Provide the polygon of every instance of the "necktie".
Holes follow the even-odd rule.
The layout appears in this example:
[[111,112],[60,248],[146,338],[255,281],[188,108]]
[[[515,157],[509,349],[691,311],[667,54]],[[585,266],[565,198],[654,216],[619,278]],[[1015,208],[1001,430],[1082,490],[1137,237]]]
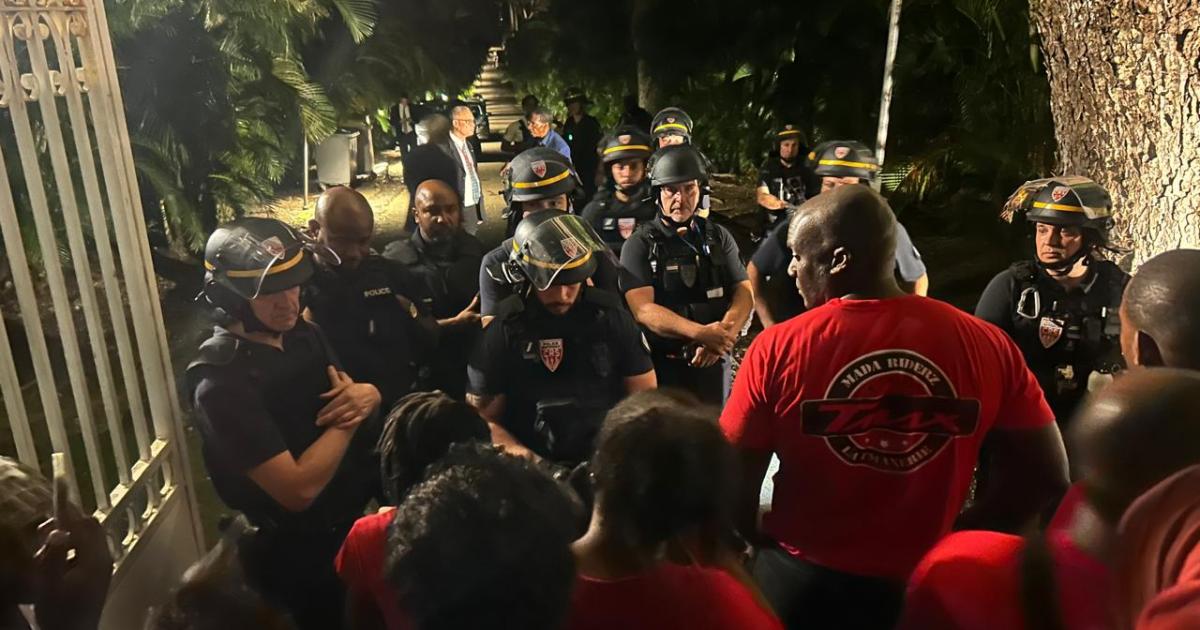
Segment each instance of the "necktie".
[[480,193],[479,182],[473,161],[465,141],[459,148],[463,158],[464,166],[466,173],[466,178],[469,182],[472,193],[468,198],[478,200]]

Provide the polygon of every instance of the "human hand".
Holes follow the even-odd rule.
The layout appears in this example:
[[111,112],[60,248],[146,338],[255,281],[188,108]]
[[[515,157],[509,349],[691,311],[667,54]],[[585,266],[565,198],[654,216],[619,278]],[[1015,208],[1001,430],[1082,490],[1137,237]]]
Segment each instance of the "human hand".
[[737,337],[737,332],[722,322],[714,322],[703,326],[701,332],[696,341],[713,353],[723,355],[731,352]]
[[44,630],[74,630],[97,627],[111,581],[113,562],[103,528],[96,519],[85,515],[75,506],[65,502],[58,515],[42,524],[38,531],[42,544],[34,557],[33,599],[38,626]]
[[330,401],[319,411],[316,421],[317,426],[332,426],[346,430],[353,429],[377,409],[381,401],[381,395],[376,387],[367,383],[356,383],[346,373],[336,370],[335,366],[327,366],[331,384],[331,389],[320,396],[324,400]]
[[696,350],[690,363],[693,367],[704,368],[711,367],[721,360],[723,355],[712,352],[705,346],[699,346]]
[[481,318],[479,311],[480,305],[479,295],[477,293],[470,303],[459,313],[453,318],[457,325],[479,325]]

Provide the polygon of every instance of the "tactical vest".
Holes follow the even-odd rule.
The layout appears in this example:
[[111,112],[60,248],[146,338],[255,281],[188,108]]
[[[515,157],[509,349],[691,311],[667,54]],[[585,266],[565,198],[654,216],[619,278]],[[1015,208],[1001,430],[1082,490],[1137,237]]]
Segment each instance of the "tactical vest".
[[[700,324],[707,324],[721,320],[730,306],[732,296],[728,294],[729,272],[725,267],[717,226],[697,216],[694,220],[702,235],[701,244],[697,249],[677,235],[665,233],[657,224],[650,223],[642,227],[650,241],[649,262],[653,278],[656,303],[685,318]],[[683,345],[682,340],[664,338],[648,334],[653,347],[672,351]]]
[[654,219],[658,214],[658,208],[653,203],[641,198],[645,191],[640,186],[634,193],[629,202],[624,202],[618,199],[615,192],[597,201],[599,211],[594,219],[593,226],[612,251],[619,255],[624,242],[643,224]]
[[443,256],[435,256],[426,251],[419,250],[409,237],[388,244],[383,257],[403,266],[426,287],[428,294],[423,299],[429,309],[438,319],[452,317],[468,305],[478,291],[478,268],[483,252],[477,241],[457,237]]
[[1025,355],[1027,364],[1037,377],[1048,399],[1060,414],[1072,407],[1087,391],[1088,379],[1092,372],[1111,373],[1123,367],[1119,343],[1120,327],[1118,311],[1128,276],[1110,261],[1091,262],[1092,271],[1095,275],[1090,288],[1085,292],[1078,290],[1066,291],[1030,261],[1020,261],[1009,268],[1013,277],[1012,302],[1013,337]]
[[532,317],[519,296],[512,296],[501,302],[495,325],[503,325],[506,353],[517,360],[515,372],[507,376],[505,427],[534,451],[551,460],[571,464],[586,460],[590,455],[595,436],[608,410],[625,395],[623,379],[616,371],[618,352],[610,317],[621,308],[619,297],[604,291],[588,287],[575,308],[587,309],[583,316],[574,318],[568,331],[547,326],[545,319]]

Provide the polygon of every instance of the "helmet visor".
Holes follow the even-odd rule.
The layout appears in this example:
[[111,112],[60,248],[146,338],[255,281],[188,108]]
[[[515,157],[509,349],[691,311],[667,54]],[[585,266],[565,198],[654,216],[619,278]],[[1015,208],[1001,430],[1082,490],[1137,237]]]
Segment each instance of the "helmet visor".
[[[540,291],[548,289],[564,272],[594,265],[593,258],[600,253],[609,251],[607,247],[595,233],[593,229],[574,215],[563,215],[540,224],[518,249],[517,254],[518,260],[533,287]],[[514,241],[514,249],[518,247]]]
[[216,279],[242,298],[249,300],[297,285],[296,278],[306,280],[311,273],[311,263],[305,260],[307,254],[335,266],[341,263],[340,257],[332,250],[308,236],[293,230],[296,240],[286,245],[277,235],[261,239],[246,231],[226,242],[217,258],[241,261],[237,269],[215,268],[206,262],[206,266]]

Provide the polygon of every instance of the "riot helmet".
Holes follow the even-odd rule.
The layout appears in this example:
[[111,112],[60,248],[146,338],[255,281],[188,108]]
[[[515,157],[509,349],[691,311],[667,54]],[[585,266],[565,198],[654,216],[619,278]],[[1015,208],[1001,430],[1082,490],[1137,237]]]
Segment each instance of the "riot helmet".
[[653,118],[651,128],[655,147],[659,146],[661,139],[666,136],[682,136],[684,144],[691,144],[693,129],[693,120],[685,111],[677,107],[667,107],[658,112]]
[[585,282],[598,268],[597,256],[609,252],[608,248],[590,226],[578,216],[550,210],[542,210],[533,213],[523,219],[516,228],[509,257],[511,271],[518,271],[534,290],[543,291],[554,285],[567,285]]
[[568,88],[564,93],[563,102],[566,106],[576,102],[582,103],[584,105],[590,105],[592,102],[585,91],[578,87],[572,87]]
[[247,307],[249,301],[257,297],[287,290],[306,283],[314,272],[314,253],[331,265],[339,265],[340,261],[335,253],[302,233],[275,219],[255,217],[245,217],[218,227],[208,239],[204,255],[205,277],[202,296],[225,317],[241,320],[251,329],[257,322]]
[[809,166],[817,177],[857,177],[864,183],[874,182],[881,168],[872,151],[862,143],[857,141],[835,140],[822,143],[812,150],[808,155]]
[[524,213],[521,203],[555,197],[565,194],[573,205],[576,200],[572,199],[576,192],[582,190],[582,183],[569,158],[549,147],[535,147],[522,152],[511,161],[504,173],[504,196],[509,205],[506,214],[508,236],[513,234]]
[[1103,248],[1112,249],[1108,242],[1109,232],[1113,224],[1112,213],[1112,200],[1107,190],[1090,178],[1079,176],[1062,176],[1028,181],[1018,188],[1006,202],[1003,217],[1010,222],[1018,212],[1024,212],[1028,223],[1040,223],[1062,227],[1076,227],[1081,229],[1085,239],[1083,247],[1073,256],[1053,265],[1044,264],[1038,259],[1040,265],[1054,271],[1064,271],[1071,268],[1081,259],[1087,260],[1094,251]]
[[624,126],[616,129],[607,138],[602,149],[602,161],[606,166],[618,161],[629,159],[649,159],[652,152],[650,136],[643,130],[630,126]]
[[650,183],[655,203],[660,207],[660,217],[675,228],[679,228],[683,225],[669,217],[662,206],[661,193],[662,186],[696,180],[700,190],[700,197],[695,212],[703,216],[707,213],[710,191],[708,183],[709,161],[698,149],[691,145],[677,145],[663,148],[652,156],[649,166],[650,174]]

